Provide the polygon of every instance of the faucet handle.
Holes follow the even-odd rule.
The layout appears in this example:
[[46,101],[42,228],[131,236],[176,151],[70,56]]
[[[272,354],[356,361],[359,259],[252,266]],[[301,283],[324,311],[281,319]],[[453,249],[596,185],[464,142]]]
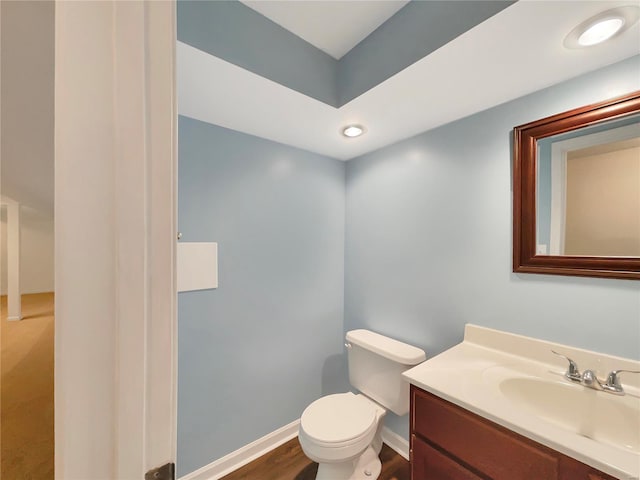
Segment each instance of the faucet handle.
[[551,352],[565,359],[569,362],[569,367],[565,374],[565,377],[573,381],[577,382],[581,382],[582,378],[577,364],[570,358],[564,355],[553,350]]
[[602,388],[612,393],[616,393],[624,396],[624,391],[620,381],[619,377],[621,373],[640,373],[640,371],[619,369],[610,372],[607,376],[606,382]]

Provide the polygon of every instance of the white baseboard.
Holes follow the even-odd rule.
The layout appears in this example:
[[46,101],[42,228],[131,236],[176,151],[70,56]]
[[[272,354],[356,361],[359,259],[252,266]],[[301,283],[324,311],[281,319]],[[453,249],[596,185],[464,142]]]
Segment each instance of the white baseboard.
[[387,427],[383,427],[381,434],[383,442],[384,443],[401,456],[407,460],[409,460],[409,449],[410,451],[409,441],[392,431]]
[[300,421],[299,419],[275,431],[270,433],[255,441],[203,467],[180,478],[179,480],[216,480],[234,471],[297,436]]

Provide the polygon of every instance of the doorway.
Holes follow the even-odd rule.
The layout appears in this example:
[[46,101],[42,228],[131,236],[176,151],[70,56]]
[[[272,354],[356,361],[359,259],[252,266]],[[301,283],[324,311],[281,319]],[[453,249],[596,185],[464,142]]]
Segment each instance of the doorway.
[[54,178],[54,41],[55,7],[53,2],[36,1],[32,2],[0,2],[1,114],[1,138],[0,191],[3,205],[1,211],[0,342],[0,477],[15,479],[52,479],[54,475]]

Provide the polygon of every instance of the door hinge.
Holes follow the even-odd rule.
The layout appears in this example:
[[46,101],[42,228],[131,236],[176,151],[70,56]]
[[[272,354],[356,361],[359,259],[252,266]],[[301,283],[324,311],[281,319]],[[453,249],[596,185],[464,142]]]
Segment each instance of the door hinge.
[[157,468],[149,470],[145,475],[145,480],[175,480],[175,463],[169,463]]

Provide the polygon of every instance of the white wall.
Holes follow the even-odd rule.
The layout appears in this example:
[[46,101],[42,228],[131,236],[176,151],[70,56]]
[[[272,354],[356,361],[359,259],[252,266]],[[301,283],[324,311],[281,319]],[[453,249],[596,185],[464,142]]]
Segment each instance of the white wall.
[[[54,223],[53,218],[23,208],[21,215],[21,294],[28,294],[54,291]],[[0,295],[7,295],[7,223],[6,208],[2,207],[0,217]]]
[[0,41],[0,53],[2,76],[0,96],[1,135],[0,150],[1,165],[0,186],[2,195],[52,216],[53,212],[54,181],[54,4],[49,1],[36,1],[20,2],[0,1],[2,18]]
[[[3,196],[21,204],[21,224],[20,285],[22,294],[54,291],[53,195],[54,185],[53,171],[54,167],[54,2],[42,1],[28,2],[1,2],[2,17],[0,44],[0,52],[2,76],[1,89],[1,180],[0,187]],[[0,294],[7,295],[7,238],[6,209],[3,208],[1,221],[0,282]]]

